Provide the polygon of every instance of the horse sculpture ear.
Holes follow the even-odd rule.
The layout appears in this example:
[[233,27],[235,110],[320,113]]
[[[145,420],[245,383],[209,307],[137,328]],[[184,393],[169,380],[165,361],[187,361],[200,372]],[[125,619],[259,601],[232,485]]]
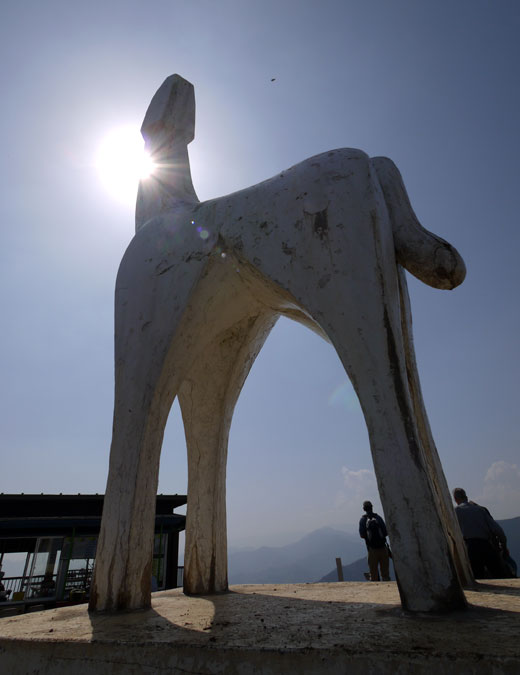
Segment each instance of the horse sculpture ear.
[[148,108],[141,129],[142,134],[149,152],[158,151],[181,141],[187,145],[194,139],[195,121],[195,103],[194,88],[192,84],[177,74],[168,77],[154,95]]

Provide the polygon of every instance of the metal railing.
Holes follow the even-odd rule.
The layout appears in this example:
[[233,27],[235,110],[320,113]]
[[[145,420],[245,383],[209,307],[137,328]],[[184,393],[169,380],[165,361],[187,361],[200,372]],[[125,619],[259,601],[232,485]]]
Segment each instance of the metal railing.
[[30,577],[24,576],[17,576],[15,577],[4,577],[1,582],[4,586],[6,592],[11,591],[10,595],[12,596],[13,593],[23,591],[25,590],[25,586],[29,578]]
[[[18,600],[41,597],[47,597],[55,595],[55,587],[52,593],[50,589],[42,589],[42,584],[46,575],[35,575],[31,577],[27,576],[22,576],[4,577],[2,580],[6,593],[3,601],[12,601],[16,599],[15,594],[24,594]],[[68,597],[71,591],[80,590],[84,590],[88,592],[90,585],[92,570],[72,570],[67,574],[64,597]],[[176,587],[183,587],[183,581],[184,567],[180,565],[177,569],[177,574]],[[56,582],[56,575],[53,575],[53,581]]]
[[[47,597],[55,595],[55,586],[52,588],[43,589],[42,585],[45,579],[45,575],[33,575],[32,577],[26,576],[4,577],[1,582],[5,590],[5,600],[12,601],[17,599],[15,594],[24,594],[19,600],[26,598]],[[52,580],[55,584],[55,574]]]

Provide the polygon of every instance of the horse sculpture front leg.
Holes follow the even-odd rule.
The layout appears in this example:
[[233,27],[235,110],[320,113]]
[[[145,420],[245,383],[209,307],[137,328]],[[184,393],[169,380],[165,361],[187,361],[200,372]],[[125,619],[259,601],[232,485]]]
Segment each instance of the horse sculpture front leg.
[[228,586],[227,563],[226,508],[226,467],[228,438],[234,407],[244,382],[255,359],[277,318],[272,312],[259,312],[253,303],[252,314],[245,314],[243,319],[219,335],[199,354],[179,391],[179,398],[185,428],[188,456],[188,497],[184,570],[184,592],[192,594],[204,594],[227,591]]
[[109,472],[89,606],[91,610],[135,609],[150,606],[151,578],[155,509],[160,455],[165,424],[178,388],[189,368],[189,355],[180,331],[192,288],[202,273],[206,260],[204,253],[181,266],[173,264],[178,256],[178,238],[168,222],[160,221],[144,229],[132,240],[121,263],[116,284],[115,315],[115,404]]

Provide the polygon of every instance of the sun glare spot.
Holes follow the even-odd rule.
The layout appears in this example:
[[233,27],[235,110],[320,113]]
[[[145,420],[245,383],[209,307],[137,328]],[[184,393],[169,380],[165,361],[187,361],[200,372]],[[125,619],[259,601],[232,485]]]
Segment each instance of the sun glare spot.
[[144,150],[144,142],[137,126],[128,125],[114,129],[105,136],[100,143],[96,154],[95,165],[102,183],[105,188],[113,198],[122,203],[128,205],[135,204],[139,180],[150,176],[154,169],[154,164],[151,158]]

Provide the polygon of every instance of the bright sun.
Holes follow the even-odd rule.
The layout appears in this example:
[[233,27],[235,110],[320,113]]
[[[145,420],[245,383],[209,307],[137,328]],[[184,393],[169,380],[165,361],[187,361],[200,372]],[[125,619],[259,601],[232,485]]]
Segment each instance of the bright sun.
[[144,150],[144,143],[138,127],[128,125],[116,128],[107,134],[100,143],[96,154],[95,165],[103,185],[113,198],[126,205],[135,205],[138,183],[140,179],[149,176],[153,170],[154,165],[150,157]]

